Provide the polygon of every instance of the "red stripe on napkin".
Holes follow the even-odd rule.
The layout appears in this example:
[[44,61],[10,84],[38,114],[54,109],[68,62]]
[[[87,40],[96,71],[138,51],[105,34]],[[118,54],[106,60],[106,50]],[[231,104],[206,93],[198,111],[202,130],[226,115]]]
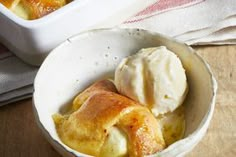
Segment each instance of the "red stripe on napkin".
[[130,23],[137,22],[142,20],[153,16],[157,14],[162,13],[166,11],[174,9],[181,8],[194,5],[204,1],[206,0],[158,0],[157,2],[140,12],[133,17],[124,23]]

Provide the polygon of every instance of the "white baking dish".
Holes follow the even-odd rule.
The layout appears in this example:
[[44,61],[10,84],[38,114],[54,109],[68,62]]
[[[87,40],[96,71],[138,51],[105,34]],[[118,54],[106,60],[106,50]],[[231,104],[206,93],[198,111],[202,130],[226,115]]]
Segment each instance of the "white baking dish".
[[74,1],[42,18],[35,20],[30,21],[22,19],[0,4],[0,42],[1,42],[19,57],[26,62],[35,65],[40,65],[49,52],[60,43],[68,38],[73,35],[86,30],[94,28],[99,28],[112,27],[119,24],[139,11],[145,8],[155,2],[157,1],[155,0],[98,0],[100,1],[93,0],[74,0]]

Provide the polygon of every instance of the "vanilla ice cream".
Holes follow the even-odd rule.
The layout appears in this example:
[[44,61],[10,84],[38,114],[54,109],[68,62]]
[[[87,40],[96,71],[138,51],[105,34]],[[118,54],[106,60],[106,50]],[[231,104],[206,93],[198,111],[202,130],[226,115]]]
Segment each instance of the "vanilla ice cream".
[[185,72],[180,60],[174,53],[169,51],[166,47],[163,46],[159,47],[142,49],[136,54],[123,59],[117,68],[115,72],[115,84],[118,90],[121,94],[125,95],[130,98],[137,101],[146,106],[150,109],[155,116],[168,112],[174,111],[177,107],[181,105],[185,98],[187,91],[187,82]]

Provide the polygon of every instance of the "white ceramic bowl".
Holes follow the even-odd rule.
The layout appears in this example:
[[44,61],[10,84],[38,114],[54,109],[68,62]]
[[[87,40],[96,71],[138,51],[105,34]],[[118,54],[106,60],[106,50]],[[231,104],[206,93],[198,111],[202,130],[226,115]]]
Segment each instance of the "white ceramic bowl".
[[161,152],[152,156],[171,157],[177,157],[185,155],[188,152],[199,142],[204,135],[208,127],[213,114],[217,85],[208,65],[200,56],[195,53],[193,49],[183,44],[159,34],[143,30],[135,29],[112,29],[110,30],[95,30],[83,33],[69,39],[51,52],[42,65],[36,77],[34,84],[35,91],[33,95],[34,107],[37,122],[42,131],[49,141],[59,152],[65,156],[86,156],[83,154],[79,153],[63,144],[60,140],[57,134],[54,123],[51,116],[55,113],[58,113],[61,107],[69,102],[81,91],[86,87],[94,82],[98,79],[110,77],[114,76],[114,70],[121,59],[138,51],[138,49],[163,45],[175,53],[181,60],[186,71],[189,87],[189,93],[184,103],[186,110],[186,127],[185,138],[171,145]]
[[156,2],[156,0],[110,0],[74,0],[74,1],[42,18],[35,20],[30,21],[22,19],[16,15],[6,8],[0,3],[0,41],[19,57],[26,62],[35,65],[40,65],[49,52],[59,44],[71,36],[83,31],[93,28],[97,28],[112,27],[122,22],[139,11]]

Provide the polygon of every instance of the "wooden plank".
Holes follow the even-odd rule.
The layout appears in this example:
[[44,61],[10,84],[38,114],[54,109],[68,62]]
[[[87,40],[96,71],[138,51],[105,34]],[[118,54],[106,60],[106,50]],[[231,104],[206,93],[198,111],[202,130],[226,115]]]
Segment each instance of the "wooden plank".
[[0,156],[3,157],[61,157],[44,138],[36,124],[32,109],[32,103],[31,99],[26,100],[4,106],[0,108],[0,123],[1,121],[0,128]]

